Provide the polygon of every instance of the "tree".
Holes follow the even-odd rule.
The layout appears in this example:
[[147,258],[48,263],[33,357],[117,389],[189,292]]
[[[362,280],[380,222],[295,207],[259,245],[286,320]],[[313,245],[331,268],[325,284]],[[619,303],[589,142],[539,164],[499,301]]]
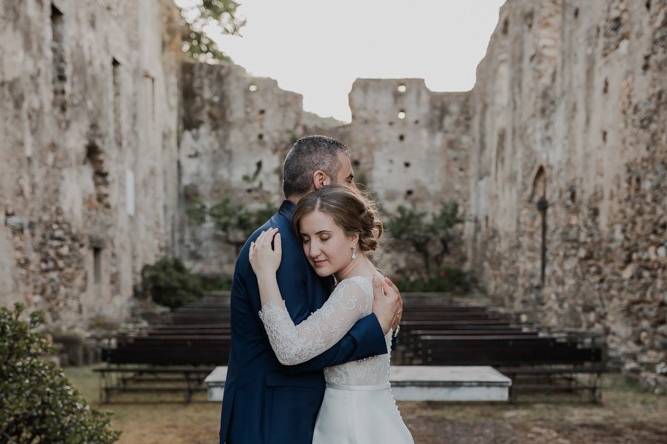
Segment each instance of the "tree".
[[429,244],[431,240],[429,236],[429,231],[426,219],[427,213],[408,208],[401,205],[398,208],[398,214],[389,218],[386,224],[387,230],[394,239],[408,243],[421,257],[428,275],[430,276],[430,263]]
[[0,307],[0,442],[20,444],[37,443],[105,444],[115,442],[120,433],[109,429],[110,420],[109,414],[92,410],[84,399],[71,385],[60,368],[43,358],[47,355],[53,353],[53,347],[46,336],[36,331],[43,323],[43,314],[39,312],[31,313],[28,321],[20,320],[25,306],[17,303],[12,311],[6,307]]
[[215,42],[206,33],[208,29],[217,27],[224,35],[240,35],[240,29],[246,24],[246,20],[237,17],[237,10],[240,4],[233,0],[196,0],[188,6],[183,6],[181,10],[186,24],[183,36],[183,51],[196,61],[210,63],[229,60],[227,56],[220,50]]
[[[452,200],[443,204],[437,213],[431,215],[425,212],[402,206],[398,206],[398,214],[389,218],[386,224],[387,231],[391,234],[394,239],[407,243],[419,254],[422,260],[427,279],[434,277],[440,270],[444,257],[450,253],[452,243],[455,239],[454,228],[464,220],[459,216],[459,208],[457,203]],[[434,262],[438,266],[433,268]]]
[[443,204],[438,213],[434,214],[431,220],[431,228],[434,239],[437,239],[440,244],[440,252],[436,259],[440,261],[451,252],[450,247],[452,243],[456,240],[454,233],[454,227],[464,222],[459,213],[459,207],[457,203],[453,201],[448,201]]

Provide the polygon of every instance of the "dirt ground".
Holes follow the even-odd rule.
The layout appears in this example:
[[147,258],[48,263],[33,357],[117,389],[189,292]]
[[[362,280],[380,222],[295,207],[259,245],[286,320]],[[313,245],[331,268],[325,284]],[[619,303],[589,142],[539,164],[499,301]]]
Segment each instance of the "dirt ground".
[[[518,404],[461,404],[430,402],[398,402],[399,408],[417,444],[481,444],[602,443],[616,444],[625,443],[650,444],[667,443],[667,397],[650,394],[626,382],[619,375],[605,376],[602,406],[559,398],[557,403],[526,399]],[[98,402],[98,380],[91,367],[67,368],[66,373],[77,389],[81,391],[94,408],[112,413],[112,427],[123,432],[118,444],[206,444],[217,443],[220,409],[219,403],[207,403],[202,395],[198,402],[185,405],[177,397],[143,396],[143,403],[129,402],[130,398],[119,398],[111,404],[103,405]]]

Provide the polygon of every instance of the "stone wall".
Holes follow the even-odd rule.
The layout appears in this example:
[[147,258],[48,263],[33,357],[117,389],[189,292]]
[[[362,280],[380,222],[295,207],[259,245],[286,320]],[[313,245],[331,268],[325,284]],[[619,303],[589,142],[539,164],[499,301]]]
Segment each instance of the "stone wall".
[[[348,145],[357,179],[373,192],[386,214],[394,213],[399,205],[411,206],[423,211],[432,211],[446,200],[456,200],[464,210],[468,196],[468,154],[471,142],[469,97],[468,93],[435,93],[428,90],[422,79],[360,79],[355,82],[349,96],[352,113],[351,125],[303,112],[301,95],[281,90],[273,79],[252,77],[239,66],[229,63],[220,65],[185,64],[183,70],[184,129],[180,145],[181,197],[182,214],[180,255],[199,272],[232,274],[237,248],[225,242],[211,219],[197,219],[197,208],[210,208],[225,198],[257,208],[268,202],[278,206],[282,198],[281,169],[286,151],[295,139],[307,134],[324,134],[334,137]],[[406,247],[388,242],[379,260],[387,272],[411,272],[412,254],[397,254]],[[461,251],[457,258],[460,267],[463,262]]]
[[[237,252],[235,246],[224,240],[211,218],[201,218],[198,209],[209,209],[226,198],[234,204],[241,204],[251,209],[259,209],[268,204],[278,207],[282,200],[282,162],[290,145],[301,132],[302,98],[299,94],[281,90],[274,79],[253,77],[241,67],[230,63],[211,65],[184,63],[183,68],[183,131],[181,136],[179,161],[181,192],[179,200],[181,211],[179,254],[195,271],[206,274],[232,274]],[[235,233],[236,240],[243,241],[243,233]]]
[[46,310],[51,328],[71,332],[101,322],[115,322],[126,318],[133,287],[143,264],[172,248],[177,197],[177,145],[181,16],[169,0],[80,2],[73,0],[0,0],[0,219],[0,303],[7,305],[19,300],[33,308]]
[[[385,220],[396,213],[397,207],[402,206],[430,213],[436,212],[445,201],[454,201],[459,204],[461,215],[465,216],[469,194],[468,187],[469,154],[472,140],[470,123],[472,118],[468,93],[445,93],[429,91],[423,79],[356,79],[349,96],[352,119],[345,140],[351,148],[351,154],[359,181],[365,184],[377,199],[382,209]],[[401,278],[418,275],[424,268],[417,254],[407,246],[393,240],[389,232],[377,258],[384,271]],[[454,267],[463,268],[466,260],[462,250],[453,244],[451,254],[447,259]]]
[[468,153],[470,149],[470,115],[468,93],[434,93],[429,90],[422,79],[357,79],[353,85],[349,98],[352,115],[348,144],[353,148],[352,157],[362,179],[376,195],[386,212],[394,212],[399,205],[417,207],[424,210],[435,210],[443,200],[456,200],[463,208],[468,198]]
[[667,289],[665,272],[667,265],[667,197],[665,179],[667,172],[667,1],[510,0],[503,6],[486,55],[478,67],[476,84],[472,92],[474,148],[470,160],[470,218],[465,229],[471,268],[479,274],[494,299],[554,327],[599,331],[607,335],[611,355],[621,360],[626,371],[655,387],[667,383]]
[[[348,144],[358,179],[373,192],[387,215],[403,205],[430,212],[449,199],[460,203],[465,219],[465,248],[450,259],[459,266],[465,262],[478,275],[493,300],[553,327],[596,331],[607,335],[611,356],[619,359],[627,372],[656,387],[666,384],[667,374],[667,240],[667,0],[507,0],[471,91],[463,93],[432,93],[421,79],[358,79],[349,95],[353,121],[348,125],[303,112],[301,95],[280,89],[273,79],[254,77],[235,64],[208,65],[183,63],[180,56],[180,16],[170,0],[80,2],[72,0],[0,0],[0,287],[0,303],[6,306],[17,300],[47,311],[52,326],[69,331],[127,319],[132,290],[142,266],[165,254],[177,254],[198,272],[231,274],[237,252],[200,211],[225,199],[254,208],[281,203],[281,164],[289,145],[301,135],[319,133],[333,136]],[[388,241],[378,261],[387,273],[410,274],[420,264],[406,248]]]

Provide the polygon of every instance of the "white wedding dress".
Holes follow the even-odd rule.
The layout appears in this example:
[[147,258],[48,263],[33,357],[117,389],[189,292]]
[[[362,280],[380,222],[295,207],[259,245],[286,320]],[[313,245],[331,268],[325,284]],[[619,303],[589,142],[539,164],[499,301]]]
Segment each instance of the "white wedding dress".
[[[317,418],[313,439],[313,444],[414,444],[413,439],[401,417],[392,394],[389,381],[392,331],[385,336],[388,353],[323,369],[327,385],[322,405]],[[334,345],[345,335],[358,320],[371,313],[373,299],[371,278],[356,276],[340,281],[324,305],[302,322],[295,326],[283,302],[266,304],[259,313],[273,349],[282,364],[295,365],[314,358]]]

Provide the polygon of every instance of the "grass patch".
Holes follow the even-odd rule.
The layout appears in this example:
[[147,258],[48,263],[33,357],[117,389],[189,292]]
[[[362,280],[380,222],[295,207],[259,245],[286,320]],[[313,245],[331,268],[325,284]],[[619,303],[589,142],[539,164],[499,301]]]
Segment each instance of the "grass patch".
[[[654,395],[643,390],[621,376],[615,374],[603,376],[603,404],[596,405],[579,402],[552,403],[486,404],[452,404],[436,402],[398,402],[399,408],[406,423],[412,432],[416,442],[423,444],[442,443],[442,436],[452,436],[452,443],[478,443],[489,442],[521,444],[533,444],[537,442],[599,442],[658,443],[663,430],[667,432],[664,420],[667,415],[667,397]],[[149,396],[146,403],[99,404],[98,391],[98,380],[92,366],[64,369],[67,377],[95,408],[112,413],[112,428],[123,432],[118,443],[123,444],[200,444],[217,442],[220,416],[220,404],[216,402],[196,402],[189,404],[175,402],[165,403],[159,395]],[[512,439],[497,434],[496,441],[484,441],[483,437],[499,430],[507,432]],[[615,440],[609,441],[609,435],[613,432]]]

